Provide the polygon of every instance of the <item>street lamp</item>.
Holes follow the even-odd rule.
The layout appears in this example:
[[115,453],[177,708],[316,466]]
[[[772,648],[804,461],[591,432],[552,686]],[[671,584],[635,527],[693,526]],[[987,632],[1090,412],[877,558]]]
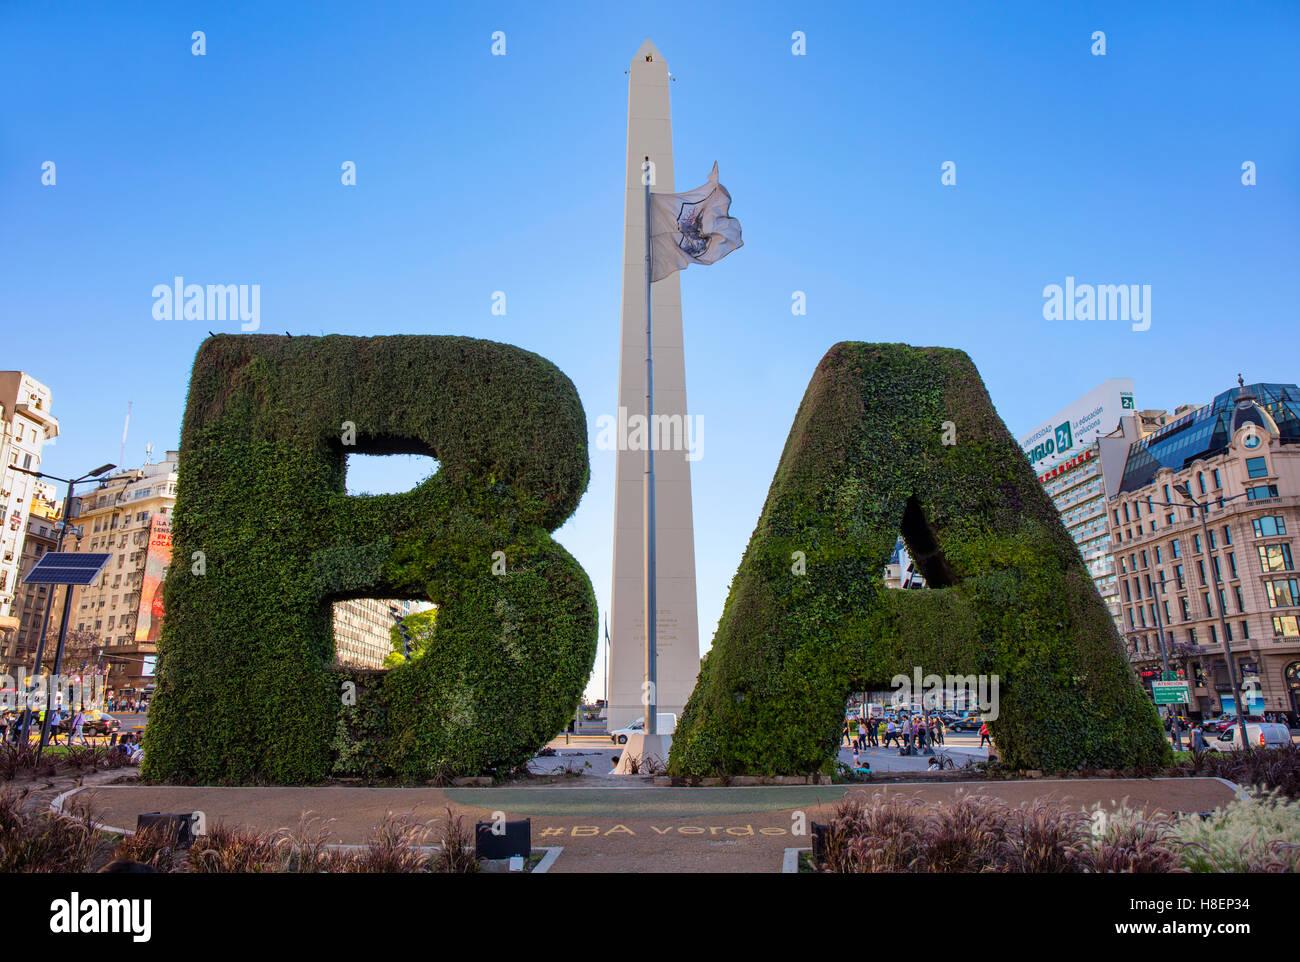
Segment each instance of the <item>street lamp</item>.
[[[1243,750],[1247,748],[1248,744],[1245,716],[1247,708],[1242,699],[1223,610],[1225,594],[1221,588],[1221,575],[1218,567],[1212,563],[1220,628],[1220,637],[1224,646],[1225,656],[1237,711],[1237,717],[1241,740],[1240,746]],[[1183,482],[1174,485],[1174,489],[1185,501],[1201,510],[1201,517],[1205,552],[1209,552],[1208,503],[1200,503],[1192,494],[1188,483]],[[1225,502],[1234,498],[1226,498]]]
[[[105,464],[78,478],[68,479],[12,465],[13,469],[36,477],[65,482],[68,486],[64,503],[55,551],[61,551],[65,535],[70,525],[71,504],[75,485],[89,479],[98,477],[115,468],[115,464]],[[53,601],[53,588],[43,613],[32,677],[34,681],[39,673],[44,654],[46,632]],[[24,701],[28,710],[24,712],[22,723],[22,738],[25,743],[29,736],[31,716],[30,692],[26,692]],[[63,650],[62,639],[56,655],[55,674],[60,670]],[[68,585],[65,589],[64,609],[66,618],[72,586]]]
[[402,616],[396,606],[390,605],[389,610],[391,616],[395,621],[403,640],[403,649],[404,661],[409,663],[410,657],[410,640],[408,632],[403,620]]

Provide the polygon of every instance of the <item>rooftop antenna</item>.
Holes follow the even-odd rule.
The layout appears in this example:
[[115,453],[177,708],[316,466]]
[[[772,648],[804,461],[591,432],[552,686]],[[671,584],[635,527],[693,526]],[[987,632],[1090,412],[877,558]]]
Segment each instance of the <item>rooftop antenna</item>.
[[127,435],[133,402],[129,401],[124,426],[118,463],[120,465],[124,463]]
[[148,442],[145,447],[145,464],[146,466],[152,463],[151,461],[153,448],[153,442]]

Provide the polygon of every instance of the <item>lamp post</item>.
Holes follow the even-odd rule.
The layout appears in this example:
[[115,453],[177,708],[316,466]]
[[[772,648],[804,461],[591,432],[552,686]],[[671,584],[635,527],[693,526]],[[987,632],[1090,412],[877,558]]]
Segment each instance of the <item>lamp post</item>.
[[[76,479],[68,479],[12,465],[13,469],[36,477],[65,482],[68,486],[63,508],[55,552],[61,551],[65,535],[70,525],[70,516],[73,494],[75,485],[89,479],[98,477],[115,468],[115,464],[105,464]],[[53,601],[52,589],[43,613],[32,677],[34,682],[39,673],[44,654],[45,638]],[[25,743],[30,733],[30,692],[25,692],[24,702],[27,709],[22,716],[22,738]],[[62,656],[64,639],[62,633],[56,656],[55,673],[59,670]],[[72,585],[65,585],[64,614],[66,618]],[[48,721],[49,713],[47,704],[46,720]],[[45,730],[42,734],[42,745],[45,738]]]
[[409,663],[410,657],[410,639],[401,614],[395,606],[389,605],[389,613],[396,623],[403,641],[403,651],[404,661]]
[[[1225,656],[1237,711],[1237,717],[1241,740],[1240,746],[1244,751],[1248,744],[1245,717],[1247,708],[1242,699],[1223,610],[1224,606],[1224,594],[1221,588],[1221,575],[1218,567],[1211,561],[1213,571],[1221,639],[1224,646]],[[1205,551],[1209,553],[1208,504],[1197,501],[1191,493],[1189,483],[1183,482],[1174,485],[1174,489],[1188,503],[1200,509]],[[1232,498],[1222,499],[1222,503],[1241,495]]]

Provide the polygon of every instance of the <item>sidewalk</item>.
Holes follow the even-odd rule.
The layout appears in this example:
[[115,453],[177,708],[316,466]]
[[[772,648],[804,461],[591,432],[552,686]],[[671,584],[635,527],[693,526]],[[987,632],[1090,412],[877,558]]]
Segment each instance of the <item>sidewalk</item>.
[[331,841],[362,845],[387,812],[408,813],[433,825],[444,819],[446,807],[473,820],[490,819],[496,811],[510,818],[531,818],[533,847],[562,846],[564,850],[551,872],[778,872],[787,847],[807,847],[810,823],[825,820],[845,795],[903,795],[932,800],[951,799],[960,793],[991,795],[1015,806],[1040,797],[1073,809],[1099,803],[1111,809],[1123,803],[1151,810],[1190,812],[1210,810],[1233,799],[1235,790],[1215,778],[1085,780],[1081,779],[836,786],[775,786],[732,788],[654,788],[631,778],[629,787],[370,788],[333,786],[311,787],[205,787],[114,785],[85,788],[64,801],[90,802],[106,825],[133,830],[139,813],[203,811],[210,826],[222,821],[269,831],[296,827],[304,811],[330,820]]

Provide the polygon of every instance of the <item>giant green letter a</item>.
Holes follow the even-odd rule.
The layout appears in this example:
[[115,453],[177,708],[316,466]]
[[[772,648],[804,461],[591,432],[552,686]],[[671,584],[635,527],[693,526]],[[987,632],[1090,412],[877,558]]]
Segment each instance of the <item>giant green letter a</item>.
[[[1047,769],[1156,763],[1169,758],[1155,712],[1128,667],[1115,626],[1057,512],[995,410],[972,363],[962,351],[841,342],[823,358],[803,399],[758,523],[731,589],[711,651],[673,739],[671,769],[675,774],[804,773],[827,770],[835,756],[848,692],[888,688],[896,675],[999,676],[998,717],[990,725],[1004,761],[1017,767]],[[933,591],[886,589],[881,575],[900,531]]]

